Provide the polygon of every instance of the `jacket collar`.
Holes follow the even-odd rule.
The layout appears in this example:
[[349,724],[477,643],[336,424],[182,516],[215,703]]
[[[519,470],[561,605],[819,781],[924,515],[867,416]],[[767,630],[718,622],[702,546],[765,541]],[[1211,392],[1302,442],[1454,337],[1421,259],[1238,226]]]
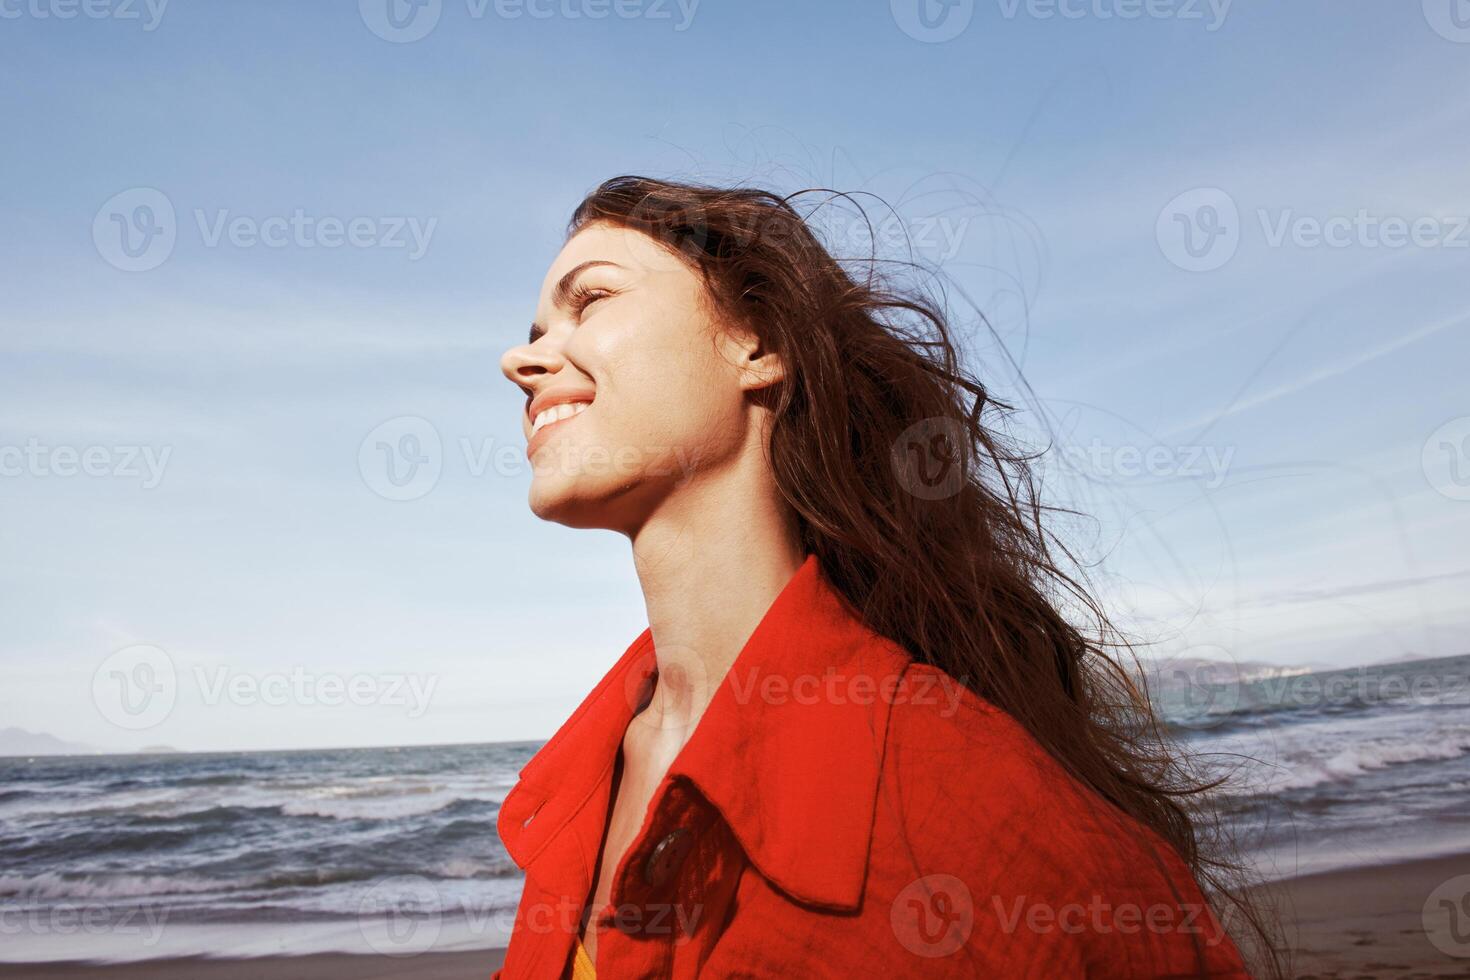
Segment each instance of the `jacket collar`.
[[[892,694],[909,660],[897,646],[871,632],[824,577],[816,555],[808,555],[753,631],[668,774],[690,780],[721,814],[753,864],[767,879],[796,899],[830,908],[855,909],[861,900]],[[589,888],[599,841],[564,830],[591,803],[594,812],[577,819],[577,827],[600,834],[605,820],[611,770],[642,688],[657,671],[651,632],[646,628],[565,724],[522,770],[520,782],[503,804],[498,827],[509,854],[523,868],[533,862],[553,872],[569,890]]]

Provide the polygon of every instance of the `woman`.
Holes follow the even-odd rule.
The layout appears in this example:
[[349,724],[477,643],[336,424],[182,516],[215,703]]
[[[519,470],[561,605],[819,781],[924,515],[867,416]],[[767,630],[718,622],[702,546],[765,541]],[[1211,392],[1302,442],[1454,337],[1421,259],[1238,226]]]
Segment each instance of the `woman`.
[[650,625],[524,771],[499,813],[499,833],[527,880],[502,973],[506,977],[762,976],[1245,977],[1241,958],[1207,899],[1220,871],[1198,844],[1186,776],[1162,742],[1148,706],[1098,638],[1062,614],[1064,604],[1105,618],[1053,560],[1023,459],[1007,451],[981,415],[986,393],[961,367],[939,307],[854,278],[824,248],[789,201],[755,189],[722,190],[625,176],[604,183],[576,209],[567,242],[547,273],[529,340],[504,354],[503,373],[525,392],[532,512],[570,527],[613,529],[629,536]]

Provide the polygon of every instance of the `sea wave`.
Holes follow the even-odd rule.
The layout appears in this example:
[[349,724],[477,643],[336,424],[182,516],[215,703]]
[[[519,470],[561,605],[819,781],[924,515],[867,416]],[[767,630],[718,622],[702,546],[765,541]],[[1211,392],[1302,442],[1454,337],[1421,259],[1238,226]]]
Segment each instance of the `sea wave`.
[[141,875],[133,874],[70,876],[49,872],[28,876],[8,874],[0,876],[0,898],[28,901],[156,897],[166,895],[199,894],[223,890],[220,882],[184,875]]
[[1303,789],[1330,783],[1350,781],[1369,773],[1401,765],[1452,760],[1470,754],[1470,735],[1427,742],[1368,742],[1345,747],[1329,756],[1294,760],[1286,770],[1270,782],[1270,789],[1277,792],[1296,789]]
[[1332,727],[1288,737],[1252,739],[1244,736],[1218,740],[1213,747],[1217,752],[1198,756],[1214,775],[1227,777],[1226,793],[1236,796],[1264,796],[1337,784],[1347,784],[1371,774],[1402,767],[1449,761],[1470,755],[1470,726],[1454,725],[1401,735],[1362,735],[1347,737]]
[[153,787],[114,793],[83,792],[39,793],[18,792],[9,800],[0,797],[0,815],[8,821],[66,819],[149,819],[213,822],[241,813],[272,811],[288,817],[316,817],[340,820],[367,820],[388,821],[435,813],[463,802],[501,804],[508,790],[508,785],[400,785],[380,783],[371,785],[333,784],[295,787],[266,785],[229,785],[211,792],[203,792],[197,787]]
[[[366,885],[396,876],[372,868],[362,867],[308,868],[262,874],[215,878],[186,874],[138,874],[120,873],[62,874],[48,871],[32,875],[0,874],[0,900],[34,903],[53,901],[92,901],[118,899],[150,899],[247,893],[268,894],[282,891],[331,889],[339,886]],[[518,871],[511,861],[452,858],[418,872],[413,877],[425,880],[467,881],[518,877]]]

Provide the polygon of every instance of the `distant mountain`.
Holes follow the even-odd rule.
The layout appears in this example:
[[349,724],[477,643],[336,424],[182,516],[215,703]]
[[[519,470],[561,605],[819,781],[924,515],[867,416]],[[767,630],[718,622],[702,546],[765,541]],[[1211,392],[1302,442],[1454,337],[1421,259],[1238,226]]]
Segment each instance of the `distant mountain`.
[[49,734],[29,731],[14,727],[0,729],[0,756],[68,755],[77,754],[95,754],[100,750],[90,745],[65,741]]
[[1231,661],[1194,657],[1177,657],[1158,660],[1143,660],[1143,667],[1151,682],[1160,684],[1165,688],[1181,684],[1213,683],[1217,684],[1246,683],[1259,680],[1304,675],[1324,669],[1321,665],[1280,665],[1254,661]]

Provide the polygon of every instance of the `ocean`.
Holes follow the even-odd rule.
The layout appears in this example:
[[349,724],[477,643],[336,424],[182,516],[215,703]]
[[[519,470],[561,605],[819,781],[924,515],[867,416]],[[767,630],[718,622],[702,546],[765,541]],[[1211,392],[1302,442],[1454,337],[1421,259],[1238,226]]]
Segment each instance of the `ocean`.
[[[19,962],[81,958],[131,960],[195,953],[242,955],[336,951],[404,954],[429,949],[474,949],[504,945],[522,882],[494,831],[499,805],[539,743],[524,743],[284,752],[3,758],[0,767],[0,960]],[[1470,655],[1355,669],[1275,676],[1194,666],[1156,684],[1155,700],[1173,732],[1210,772],[1227,778],[1224,812],[1229,825],[1264,874],[1275,876],[1470,850]]]

